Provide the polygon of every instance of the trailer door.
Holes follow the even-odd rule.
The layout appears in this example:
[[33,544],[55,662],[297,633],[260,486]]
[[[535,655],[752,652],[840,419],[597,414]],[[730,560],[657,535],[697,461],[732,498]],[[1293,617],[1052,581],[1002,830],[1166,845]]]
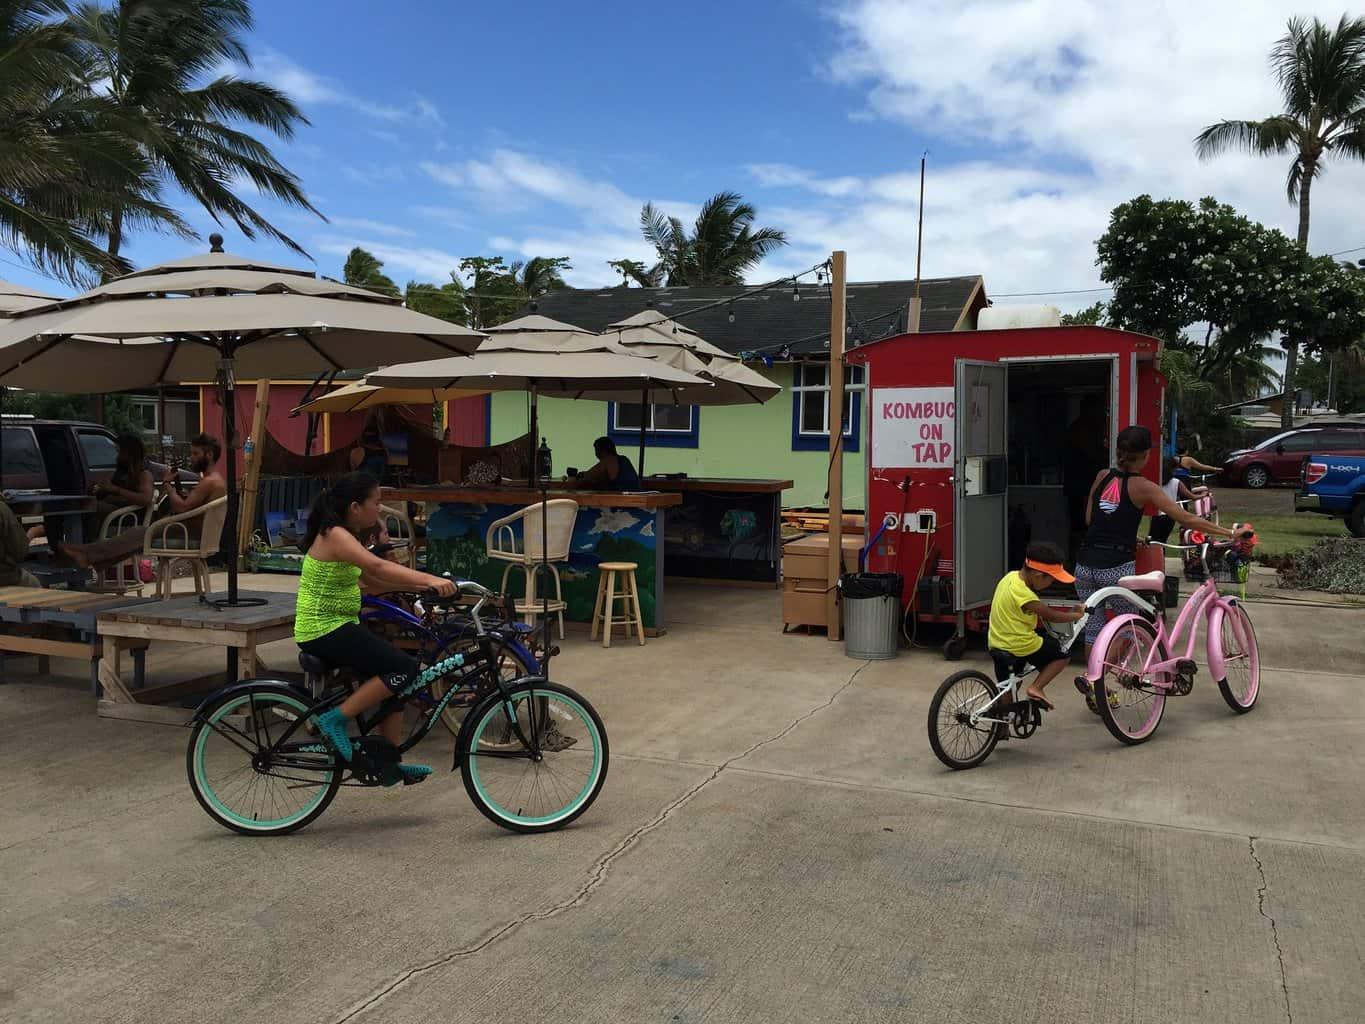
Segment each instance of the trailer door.
[[997,582],[1007,570],[1007,365],[959,359],[955,362],[954,567],[956,609],[960,612],[990,603]]

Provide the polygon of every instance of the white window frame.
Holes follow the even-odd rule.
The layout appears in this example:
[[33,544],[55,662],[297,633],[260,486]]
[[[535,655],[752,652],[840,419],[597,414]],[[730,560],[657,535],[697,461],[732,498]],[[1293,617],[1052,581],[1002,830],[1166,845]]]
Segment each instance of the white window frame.
[[161,432],[160,413],[158,400],[133,398],[131,402],[133,409],[137,412],[140,423],[143,419],[142,412],[143,408],[150,408],[152,412],[152,419],[154,426],[150,428],[143,426],[143,432],[150,435],[159,436]]
[[[828,362],[810,361],[795,364],[792,392],[797,396],[797,418],[798,434],[807,437],[828,437],[830,432],[830,402],[831,388]],[[851,438],[855,419],[855,404],[861,402],[861,394],[865,389],[865,367],[845,365],[847,375],[845,390],[849,397],[849,421],[843,436]],[[822,429],[817,431],[806,429],[804,413],[806,393],[823,392]],[[822,367],[825,371],[823,384],[804,384],[805,367]]]
[[[654,425],[657,403],[649,402],[647,406],[649,413],[645,430],[646,434],[687,436],[696,432],[696,406],[688,406],[688,426],[684,428],[669,427],[660,429]],[[620,409],[627,404],[633,405],[642,403],[616,401],[612,407],[612,431],[619,433],[637,433],[641,430],[638,425],[624,426],[620,421]]]

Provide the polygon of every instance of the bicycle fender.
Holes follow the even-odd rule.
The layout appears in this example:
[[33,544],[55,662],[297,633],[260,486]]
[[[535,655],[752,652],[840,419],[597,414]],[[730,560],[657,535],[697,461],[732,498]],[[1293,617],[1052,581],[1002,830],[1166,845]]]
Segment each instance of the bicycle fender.
[[[1227,668],[1221,645],[1221,636],[1223,621],[1228,612],[1239,605],[1238,598],[1219,597],[1213,602],[1213,607],[1209,615],[1205,638],[1207,658],[1211,675],[1215,681],[1222,681],[1227,679]],[[1233,623],[1236,630],[1239,619],[1234,618]],[[1239,642],[1246,643],[1246,637],[1239,637]]]
[[1103,674],[1103,657],[1112,639],[1125,625],[1134,620],[1141,622],[1144,626],[1151,627],[1151,623],[1143,616],[1135,613],[1124,613],[1105,623],[1090,651],[1087,662],[1087,678],[1092,684],[1098,681]]
[[[452,771],[458,770],[462,750],[466,750],[476,723],[482,716],[479,712],[491,701],[502,703],[502,695],[500,691],[496,691],[470,709],[463,721],[456,739],[452,767]],[[524,685],[532,686],[549,681],[543,676],[522,676],[508,681],[504,685],[509,691]]]
[[242,680],[219,688],[204,698],[197,707],[188,724],[192,724],[200,720],[209,707],[217,703],[222,699],[248,689],[259,689],[264,684],[286,692],[310,705],[314,703],[314,699],[310,691],[295,683],[283,679],[260,678]]

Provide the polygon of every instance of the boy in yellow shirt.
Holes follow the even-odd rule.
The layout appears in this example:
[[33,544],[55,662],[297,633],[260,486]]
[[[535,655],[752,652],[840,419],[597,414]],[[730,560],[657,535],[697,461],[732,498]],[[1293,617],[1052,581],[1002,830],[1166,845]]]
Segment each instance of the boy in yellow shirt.
[[[1054,582],[1073,583],[1075,578],[1064,569],[1062,552],[1057,545],[1047,542],[1034,542],[1027,547],[1024,567],[1008,574],[998,583],[992,600],[988,636],[988,648],[1028,662],[1038,669],[1038,673],[1024,693],[1048,711],[1054,707],[1044,696],[1044,688],[1065,669],[1068,660],[1055,636],[1039,627],[1038,621],[1064,623],[1077,622],[1084,614],[1079,606],[1072,609],[1055,608],[1041,601],[1037,595]],[[1006,678],[1008,669],[997,660],[997,678]]]

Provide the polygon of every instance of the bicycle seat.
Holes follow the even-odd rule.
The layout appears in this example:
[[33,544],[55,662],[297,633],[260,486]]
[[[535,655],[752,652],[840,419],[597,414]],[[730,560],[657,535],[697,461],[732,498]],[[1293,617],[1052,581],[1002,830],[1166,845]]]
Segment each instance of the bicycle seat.
[[991,648],[989,653],[993,659],[997,680],[1002,682],[1011,676],[1022,676],[1031,669],[1026,659],[1013,653]]
[[1154,570],[1144,574],[1121,577],[1118,586],[1137,592],[1160,592],[1164,589],[1166,574],[1160,570]]
[[299,665],[306,675],[323,677],[338,671],[336,667],[325,661],[313,655],[300,651],[298,657]]

